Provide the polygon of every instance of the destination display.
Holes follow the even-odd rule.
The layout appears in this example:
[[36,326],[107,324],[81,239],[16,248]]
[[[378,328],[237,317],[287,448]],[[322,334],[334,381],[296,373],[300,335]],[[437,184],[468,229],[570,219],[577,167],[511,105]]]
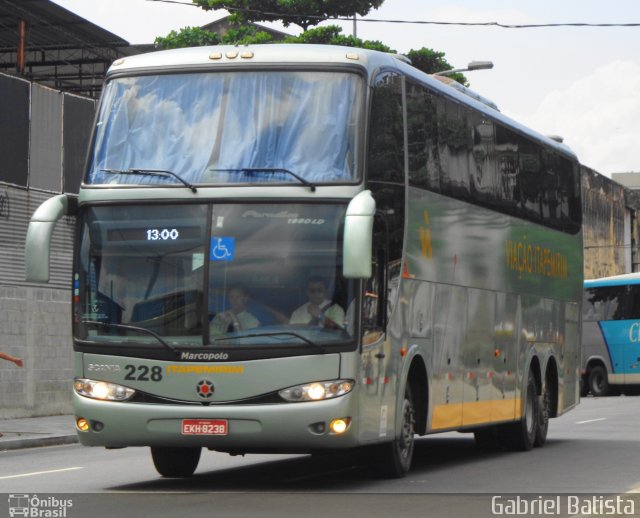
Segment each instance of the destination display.
[[174,241],[186,239],[197,239],[201,237],[201,231],[200,227],[194,226],[189,227],[147,227],[137,228],[111,229],[107,230],[107,237],[108,241]]

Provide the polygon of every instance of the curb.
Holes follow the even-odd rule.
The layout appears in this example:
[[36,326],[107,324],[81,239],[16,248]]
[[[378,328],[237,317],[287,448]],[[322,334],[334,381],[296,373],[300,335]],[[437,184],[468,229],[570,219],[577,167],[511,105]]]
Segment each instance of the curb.
[[50,437],[28,438],[4,439],[0,443],[0,451],[22,449],[47,446],[64,445],[78,443],[77,435],[75,434]]

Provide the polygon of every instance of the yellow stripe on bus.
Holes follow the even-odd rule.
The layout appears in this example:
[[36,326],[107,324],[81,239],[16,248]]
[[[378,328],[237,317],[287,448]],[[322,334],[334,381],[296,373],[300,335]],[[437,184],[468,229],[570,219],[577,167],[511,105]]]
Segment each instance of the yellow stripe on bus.
[[521,414],[521,402],[520,398],[510,398],[512,399],[480,401],[460,403],[456,403],[441,405],[435,405],[433,409],[431,426],[431,430],[448,429],[483,424],[488,424],[493,422],[510,420]]

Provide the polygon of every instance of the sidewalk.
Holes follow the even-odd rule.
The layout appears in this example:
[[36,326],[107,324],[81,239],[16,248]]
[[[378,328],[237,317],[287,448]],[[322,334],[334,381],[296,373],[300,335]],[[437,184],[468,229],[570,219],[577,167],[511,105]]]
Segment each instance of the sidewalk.
[[72,415],[53,416],[13,419],[0,419],[0,451],[36,447],[74,443],[78,442],[76,434],[74,419]]

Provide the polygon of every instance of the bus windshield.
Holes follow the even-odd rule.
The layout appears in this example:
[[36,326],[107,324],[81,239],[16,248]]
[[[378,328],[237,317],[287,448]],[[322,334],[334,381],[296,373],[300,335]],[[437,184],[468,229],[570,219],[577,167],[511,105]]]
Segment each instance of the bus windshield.
[[342,277],[342,226],[346,206],[289,204],[279,205],[221,203],[192,205],[105,206],[89,208],[82,212],[82,226],[74,287],[75,337],[80,340],[122,346],[148,344],[173,348],[182,346],[239,347],[309,347],[350,343],[353,333],[353,309],[354,283]]
[[[180,180],[193,184],[296,183],[298,177],[312,183],[347,183],[357,181],[360,113],[362,109],[362,79],[355,73],[289,70],[285,71],[266,71],[148,75],[113,79],[106,85],[97,121],[94,146],[87,178],[87,184],[180,184]],[[138,170],[153,174],[134,174]],[[167,170],[172,174],[156,174]]]

